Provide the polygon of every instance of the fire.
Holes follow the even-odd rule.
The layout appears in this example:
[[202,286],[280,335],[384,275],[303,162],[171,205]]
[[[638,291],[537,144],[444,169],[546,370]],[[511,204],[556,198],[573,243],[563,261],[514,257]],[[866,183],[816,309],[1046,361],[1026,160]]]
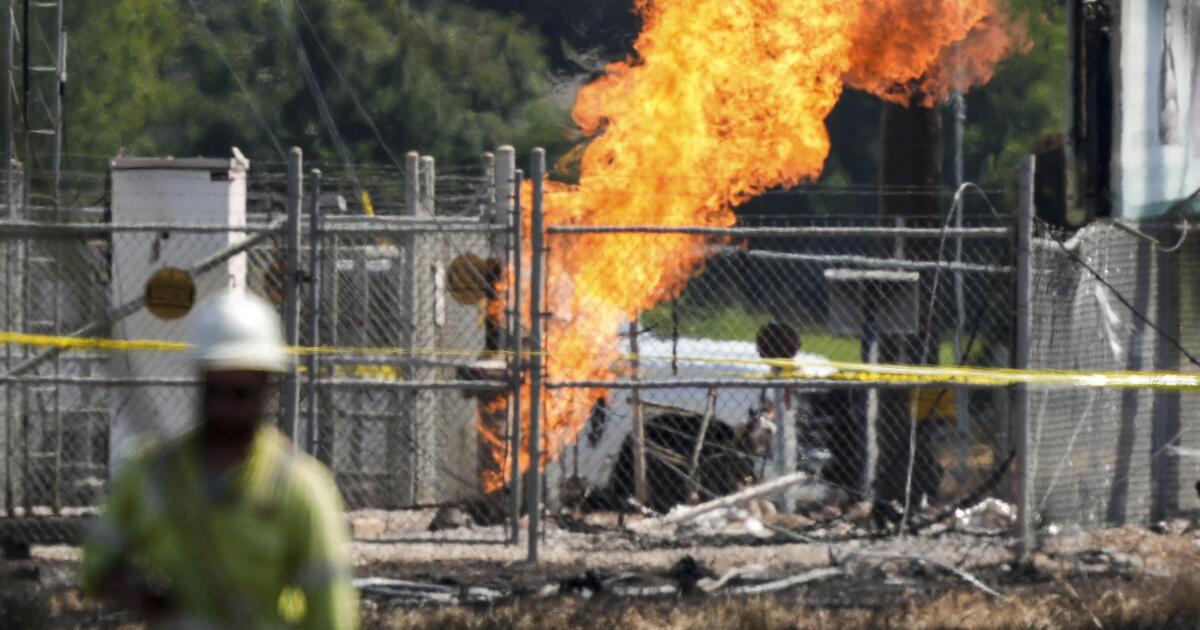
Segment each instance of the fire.
[[[987,81],[997,63],[1019,46],[1020,35],[1006,22],[996,0],[634,0],[645,24],[631,58],[609,65],[604,75],[579,92],[572,117],[590,141],[582,153],[578,185],[546,182],[546,225],[640,225],[725,227],[736,222],[732,207],[771,188],[793,186],[818,177],[831,147],[824,121],[847,85],[905,104],[919,93],[926,102]],[[550,237],[547,264],[547,374],[554,380],[601,380],[610,377],[623,355],[619,331],[640,311],[675,296],[705,263],[705,240],[691,235],[621,235]],[[547,392],[543,416],[544,447],[573,443],[600,391],[556,390]],[[501,464],[502,474],[485,478],[487,489],[496,489],[510,474],[508,461]],[[522,470],[528,465],[528,444],[522,448]],[[491,444],[499,444],[495,435],[484,435]],[[504,448],[493,449],[498,460]]]

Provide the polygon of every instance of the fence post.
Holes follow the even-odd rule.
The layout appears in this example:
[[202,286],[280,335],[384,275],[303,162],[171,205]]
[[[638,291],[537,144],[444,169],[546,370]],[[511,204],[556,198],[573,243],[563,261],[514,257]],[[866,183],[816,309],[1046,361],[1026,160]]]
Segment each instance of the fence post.
[[[497,148],[496,152],[484,154],[485,174],[491,174],[489,193],[492,201],[491,222],[498,224],[512,221],[516,200],[514,179],[516,172],[516,152],[512,146],[506,145]],[[519,391],[510,400],[503,419],[486,409],[480,412],[485,428],[494,435],[507,434],[510,440],[511,461],[518,463],[511,471],[509,482],[509,542],[514,545],[519,544],[521,483],[519,435],[515,435],[509,428],[515,422],[519,422]],[[480,475],[495,473],[503,475],[504,463],[497,461],[491,453],[492,445],[481,437],[477,443],[479,448],[477,459]],[[515,299],[510,305],[510,317],[520,318],[521,301]],[[493,242],[495,247],[510,247],[507,243],[501,245],[502,235],[498,235]],[[513,328],[510,334],[514,334],[520,328]],[[505,265],[513,260],[505,260]]]
[[[415,483],[418,452],[410,443],[419,443],[417,437],[412,437],[408,446],[402,444],[404,433],[415,429],[418,393],[415,389],[398,393],[405,415],[388,425],[386,453],[395,489],[390,494],[390,500],[397,504],[415,500]],[[403,262],[401,273],[401,295],[400,299],[401,319],[399,323],[399,344],[405,354],[400,371],[406,381],[414,380],[416,373],[412,360],[417,338],[418,318],[418,278],[417,269],[419,262],[416,248],[417,238],[416,234],[405,234],[397,240],[402,250]],[[421,158],[417,152],[411,151],[405,154],[405,199],[402,215],[414,218],[420,214],[422,179],[420,175]]]
[[535,564],[538,560],[538,543],[540,508],[540,427],[542,406],[543,350],[542,327],[543,307],[542,300],[544,265],[544,225],[543,188],[545,172],[545,149],[538,148],[533,151],[530,172],[532,187],[532,207],[531,242],[532,250],[530,324],[530,426],[529,445],[528,526],[528,561]]
[[[300,259],[302,188],[302,150],[294,146],[288,153],[287,176],[286,227],[284,286],[284,331],[286,343],[290,346],[298,345],[299,335],[299,295]],[[283,389],[285,431],[294,444],[300,441],[299,418],[299,372],[297,362],[292,362]]]
[[[632,414],[632,435],[633,457],[634,495],[639,504],[644,505],[648,504],[648,493],[646,469],[644,416],[642,408],[640,388],[635,386],[630,391]],[[640,311],[632,319],[629,326],[632,380],[636,383],[640,378],[640,346],[639,342],[640,324]]]
[[509,408],[510,422],[510,450],[511,454],[510,473],[510,499],[511,545],[519,544],[521,494],[520,462],[521,458],[521,428],[522,412],[521,403],[523,375],[521,306],[522,300],[522,211],[519,191],[522,184],[522,172],[518,170],[514,176],[513,208],[511,217],[512,243],[510,252],[512,263],[512,283],[511,306],[509,312],[511,362],[509,372],[512,391]]
[[[1033,233],[1035,157],[1027,156],[1021,160],[1020,171],[1016,245],[1016,300],[1015,345],[1013,361],[1013,369],[1026,370],[1030,363],[1031,303],[1032,292],[1031,271],[1031,244]],[[1018,513],[1017,532],[1021,561],[1028,560],[1034,547],[1032,486],[1034,481],[1029,474],[1031,468],[1029,458],[1030,450],[1029,403],[1028,384],[1017,384],[1012,387],[1012,411],[1017,443],[1017,503]]]
[[[319,347],[321,343],[320,328],[320,286],[321,270],[320,263],[322,218],[320,201],[322,172],[318,169],[312,169],[309,174],[312,178],[309,225],[309,246],[307,306],[308,324],[308,343],[314,347]],[[319,389],[319,353],[313,352],[308,355],[306,365],[307,369],[308,393],[306,414],[307,428],[307,451],[312,457],[317,457],[318,431],[317,416]]]
[[[414,253],[415,265],[411,273],[415,280],[412,349],[409,360],[418,360],[420,346],[440,347],[435,306],[437,299],[435,277],[441,274],[438,253],[426,234],[413,234],[409,243]],[[415,439],[412,501],[419,503],[432,503],[439,500],[439,484],[436,460],[438,455],[436,407],[438,394],[431,390],[422,389],[413,393],[412,424]],[[432,156],[420,156],[418,217],[428,219],[435,218],[436,180],[435,161]],[[428,367],[417,367],[412,370],[415,379],[419,381],[435,380],[435,372]]]

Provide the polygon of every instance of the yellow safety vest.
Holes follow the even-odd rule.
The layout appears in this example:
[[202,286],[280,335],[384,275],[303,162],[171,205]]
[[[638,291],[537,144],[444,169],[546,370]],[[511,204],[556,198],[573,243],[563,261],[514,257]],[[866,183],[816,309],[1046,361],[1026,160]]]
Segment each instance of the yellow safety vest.
[[105,574],[122,562],[165,585],[178,616],[193,626],[256,628],[288,627],[342,629],[357,628],[357,595],[351,583],[348,536],[340,498],[328,471],[317,461],[293,452],[290,442],[273,427],[262,427],[254,437],[247,458],[218,483],[207,489],[200,468],[194,432],[127,463],[114,483],[100,517],[89,529],[80,572],[85,592],[95,595]]

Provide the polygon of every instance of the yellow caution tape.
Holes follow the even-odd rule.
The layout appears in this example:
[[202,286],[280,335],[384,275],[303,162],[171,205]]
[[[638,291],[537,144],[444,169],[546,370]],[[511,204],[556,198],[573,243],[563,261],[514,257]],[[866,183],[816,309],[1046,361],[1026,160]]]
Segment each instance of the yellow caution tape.
[[[1101,388],[1179,390],[1200,390],[1200,372],[1164,371],[1084,371],[928,365],[877,364],[831,361],[796,362],[792,360],[681,356],[677,360],[692,364],[763,366],[774,368],[768,372],[705,371],[703,376],[772,379],[920,385],[960,385],[994,387],[1021,384],[1075,388]],[[185,351],[191,346],[181,342],[153,340],[122,340],[0,332],[0,343],[50,348],[125,351]],[[478,352],[433,348],[298,346],[290,349],[296,355],[338,355],[417,356],[474,359],[480,357]],[[355,375],[387,379],[397,377],[390,366],[363,366],[354,370]],[[498,350],[487,353],[492,359],[511,356],[511,352]],[[640,360],[653,359],[667,361],[673,357],[641,355]],[[534,353],[524,353],[524,358],[533,357]]]
[[121,340],[102,338],[88,338],[42,335],[8,332],[0,332],[0,343],[7,344],[68,349],[112,350],[123,351],[181,351],[189,349],[189,345],[185,343],[154,340]]

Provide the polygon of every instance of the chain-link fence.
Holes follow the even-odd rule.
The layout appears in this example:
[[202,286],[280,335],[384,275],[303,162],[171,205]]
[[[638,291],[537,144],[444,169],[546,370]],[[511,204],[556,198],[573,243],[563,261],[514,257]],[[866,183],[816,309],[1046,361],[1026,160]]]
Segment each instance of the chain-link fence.
[[[55,527],[70,528],[74,523],[55,519],[90,512],[104,492],[112,462],[119,461],[148,442],[177,435],[192,422],[196,408],[195,379],[174,344],[183,338],[181,313],[165,308],[156,314],[144,308],[146,282],[159,271],[187,278],[197,294],[211,293],[237,280],[255,287],[280,282],[273,264],[283,224],[239,226],[132,225],[73,223],[52,225],[6,225],[3,243],[4,313],[6,336],[2,398],[6,416],[3,428],[3,500],[6,516],[28,519],[31,526],[46,525],[40,536],[63,536]],[[121,345],[123,340],[152,341],[130,346]]]
[[[587,519],[590,512],[649,510],[662,514],[802,471],[808,479],[770,497],[777,512],[826,519],[866,500],[891,519],[912,518],[973,495],[1008,494],[999,482],[1012,452],[1006,389],[965,387],[918,387],[884,374],[841,378],[851,366],[869,370],[869,364],[1008,367],[1012,341],[1013,259],[1011,219],[993,215],[969,217],[957,228],[940,218],[859,216],[797,218],[729,228],[552,227],[547,230],[546,370],[549,390],[543,425],[549,510]],[[643,296],[641,316],[620,321],[617,305],[635,304]],[[599,376],[608,362],[615,363],[611,376]]]
[[[1198,342],[1196,325],[1195,278],[1200,251],[1188,236],[1189,226],[1183,219],[1132,224],[1098,221],[1070,235],[1050,226],[1039,226],[1032,257],[1033,302],[1031,368],[1100,372],[1123,371],[1197,371]],[[1195,414],[1197,394],[1169,389],[1074,389],[1044,388],[1030,392],[1031,448],[1027,475],[1031,478],[1034,524],[1051,531],[1155,521],[1197,507],[1195,483],[1200,477]]]
[[[482,165],[437,176],[432,159],[411,158],[403,170],[362,177],[300,178],[298,168],[247,177],[245,165],[219,160],[119,160],[114,163],[111,190],[102,207],[64,209],[53,217],[15,212],[0,232],[0,314],[4,322],[4,364],[0,395],[5,424],[0,429],[0,537],[32,542],[71,541],[102,499],[112,471],[135,450],[178,436],[196,422],[198,380],[182,351],[191,304],[226,288],[251,290],[277,305],[291,341],[300,349],[295,374],[282,376],[271,416],[299,445],[331,467],[351,515],[356,537],[374,539],[433,537],[501,541],[511,537],[480,463],[492,461],[491,444],[509,439],[503,401],[512,387],[510,355],[499,345],[509,338],[509,319],[495,286],[514,246],[511,152],[498,183],[495,159],[486,155]],[[376,196],[361,194],[366,180]]]
[[[367,195],[361,177],[306,177],[272,168],[249,179],[205,164],[122,163],[104,205],[10,219],[0,232],[4,366],[0,381],[1,535],[32,542],[68,540],[99,503],[114,465],[145,443],[171,438],[194,423],[197,381],[181,351],[189,290],[201,298],[224,287],[243,287],[276,302],[299,353],[296,372],[282,379],[274,418],[299,446],[331,467],[360,540],[516,541],[523,517],[545,516],[552,529],[676,536],[678,531],[637,529],[672,514],[707,536],[776,535],[785,540],[863,536],[931,526],[987,500],[1007,527],[1024,480],[1035,527],[1140,522],[1194,506],[1190,479],[1200,476],[1187,392],[1106,388],[1013,388],[1009,367],[1093,372],[1194,370],[1200,349],[1189,321],[1197,308],[1188,290],[1197,249],[1179,224],[1094,224],[1069,237],[1043,226],[1022,258],[1013,216],[948,195],[944,217],[879,216],[876,199],[841,214],[794,213],[786,218],[740,215],[736,226],[582,226],[554,220],[539,231],[554,196],[522,195],[511,150],[476,167],[435,174],[433,160],[410,156],[401,169],[375,172]],[[1027,365],[1020,342],[1022,313],[1029,316]],[[1029,279],[1029,311],[1020,309],[1021,277]],[[195,175],[188,190],[177,189],[182,170]],[[1027,465],[1012,465],[1025,443]]]

